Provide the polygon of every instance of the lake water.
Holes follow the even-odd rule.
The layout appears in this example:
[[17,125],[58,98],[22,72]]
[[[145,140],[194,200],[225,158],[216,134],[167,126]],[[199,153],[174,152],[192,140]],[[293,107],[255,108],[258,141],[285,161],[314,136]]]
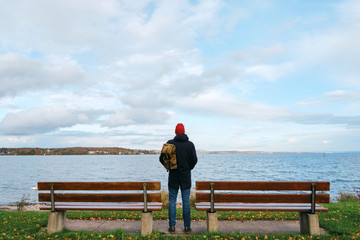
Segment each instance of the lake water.
[[[21,199],[23,195],[30,195],[30,202],[37,202],[37,190],[32,189],[40,181],[161,181],[162,189],[167,189],[167,172],[159,162],[157,155],[107,155],[101,156],[97,155],[67,156],[0,156],[0,205],[13,204]],[[198,163],[192,173],[193,187],[196,180],[268,181],[331,181],[331,199],[335,199],[339,192],[346,192],[353,193],[360,190],[360,153],[335,153],[319,154],[313,153],[287,154],[210,154],[198,155]]]

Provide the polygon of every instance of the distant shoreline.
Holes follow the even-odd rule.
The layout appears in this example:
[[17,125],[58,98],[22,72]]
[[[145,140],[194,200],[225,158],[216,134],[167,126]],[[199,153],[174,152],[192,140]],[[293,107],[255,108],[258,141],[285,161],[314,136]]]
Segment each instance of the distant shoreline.
[[70,147],[68,148],[0,148],[0,156],[3,155],[137,155],[158,154],[160,151],[148,150],[130,149],[118,147]]
[[[118,147],[80,147],[58,148],[30,148],[0,148],[0,156],[11,155],[21,156],[36,155],[147,155],[160,154],[160,150],[152,150],[130,149]],[[198,150],[197,153],[200,154],[305,154],[309,153],[314,154],[324,154],[335,153],[333,152],[298,152],[260,151],[214,151]],[[360,151],[347,151],[349,152],[353,152],[355,153]]]
[[208,154],[304,154],[308,153],[315,154],[324,154],[333,153],[331,152],[280,152],[262,151],[211,151],[207,152],[201,152],[199,153]]

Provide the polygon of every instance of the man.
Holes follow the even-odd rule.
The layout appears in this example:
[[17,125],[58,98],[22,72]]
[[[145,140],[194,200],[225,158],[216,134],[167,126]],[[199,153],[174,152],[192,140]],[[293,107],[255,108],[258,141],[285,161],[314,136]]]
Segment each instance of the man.
[[[169,201],[169,233],[175,233],[176,217],[176,203],[179,187],[181,191],[183,209],[184,229],[185,233],[191,233],[190,220],[190,199],[191,177],[191,171],[195,166],[197,162],[197,157],[195,148],[194,144],[190,141],[188,137],[185,133],[185,129],[183,123],[178,123],[175,129],[176,136],[171,140],[167,142],[175,145],[176,151],[176,157],[177,161],[178,169],[169,171],[168,181]],[[160,161],[164,166],[163,154],[160,154]]]

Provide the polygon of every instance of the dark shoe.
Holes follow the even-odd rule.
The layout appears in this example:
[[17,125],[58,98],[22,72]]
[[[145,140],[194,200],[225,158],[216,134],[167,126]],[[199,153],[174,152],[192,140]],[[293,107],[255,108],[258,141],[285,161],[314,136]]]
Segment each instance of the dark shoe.
[[185,227],[185,231],[184,229],[185,234],[187,234],[191,233],[191,228],[189,227]]
[[169,227],[168,231],[170,232],[168,233],[174,234],[175,232],[175,227]]

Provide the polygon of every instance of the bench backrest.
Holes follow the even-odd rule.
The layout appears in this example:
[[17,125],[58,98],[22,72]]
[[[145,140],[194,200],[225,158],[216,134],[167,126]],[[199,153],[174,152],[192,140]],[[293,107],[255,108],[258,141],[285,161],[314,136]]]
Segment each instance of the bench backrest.
[[[39,202],[51,202],[52,204],[55,202],[125,202],[161,202],[160,186],[160,182],[38,182],[38,191],[48,191],[44,193],[39,193]],[[147,192],[151,190],[151,194]],[[101,191],[103,192],[96,192]]]
[[309,203],[313,204],[318,203],[329,203],[330,199],[329,194],[323,192],[330,190],[330,182],[302,182],[286,181],[278,182],[274,181],[266,182],[255,182],[233,181],[196,181],[196,202],[230,203],[231,202],[254,203]]

